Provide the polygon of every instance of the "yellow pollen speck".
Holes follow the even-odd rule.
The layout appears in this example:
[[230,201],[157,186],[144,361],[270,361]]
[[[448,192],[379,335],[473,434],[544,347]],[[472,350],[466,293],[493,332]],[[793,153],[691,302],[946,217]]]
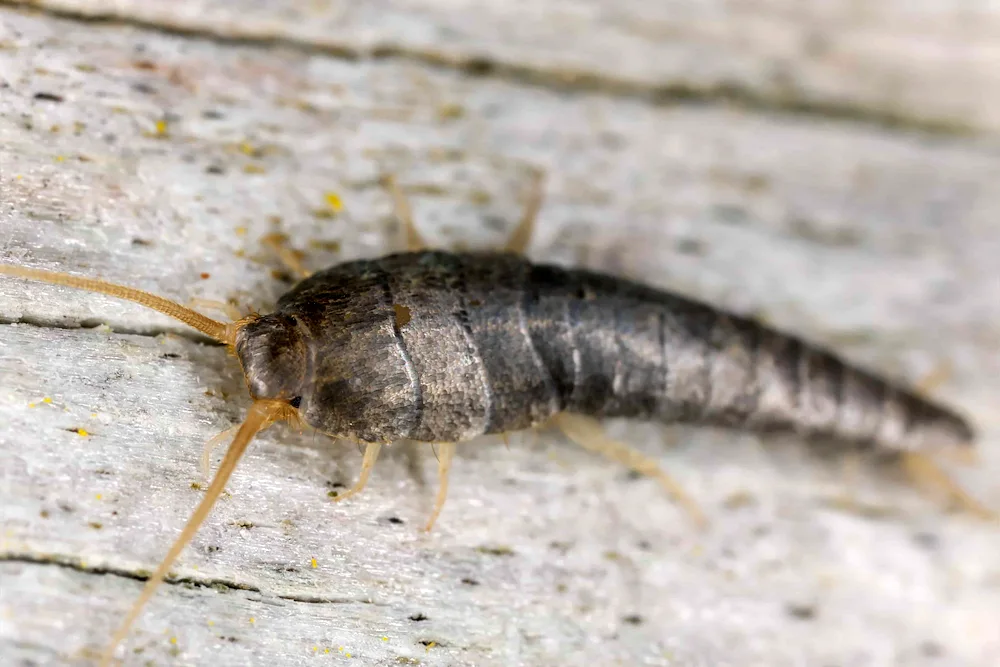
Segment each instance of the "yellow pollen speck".
[[329,191],[324,193],[324,199],[329,208],[337,212],[341,211],[343,208],[343,203],[340,197],[335,192]]
[[34,403],[29,403],[28,406],[30,408],[35,408],[36,406],[36,404]]
[[162,136],[166,135],[168,128],[167,121],[162,119],[155,122],[155,131],[158,136]]
[[170,638],[170,643],[176,645],[177,643],[177,638],[178,637],[174,636]]
[[90,417],[92,418],[96,418],[98,417],[97,413],[91,413]]
[[102,498],[102,494],[98,493],[99,494],[95,494],[95,499],[97,500],[101,500]]
[[318,652],[319,648],[318,646],[314,646],[312,650],[314,651],[312,652]]
[[243,153],[247,155],[252,155],[254,152],[253,145],[246,141],[244,141],[239,144],[239,150]]
[[55,161],[57,162],[61,162],[65,161],[65,156],[59,155],[55,157]]
[[382,641],[386,642],[390,639],[386,636],[383,636],[382,639]]
[[325,648],[324,651],[325,654],[329,654],[330,650],[330,648]]
[[317,568],[318,566],[317,560],[314,558],[311,559],[311,564],[312,568]]
[[49,397],[44,397],[42,400],[43,403],[50,404],[52,403],[52,399]]
[[243,226],[240,226],[235,228],[235,232],[238,236],[242,236],[246,234],[247,232],[247,227]]
[[208,620],[207,623],[210,626],[214,626],[214,621],[212,620]]
[[89,434],[85,429],[79,428],[75,430],[80,436],[85,437],[89,435]]
[[348,652],[344,654],[346,658],[350,658],[352,657],[350,653]]
[[255,622],[255,617],[250,617],[249,622],[252,624],[256,623]]

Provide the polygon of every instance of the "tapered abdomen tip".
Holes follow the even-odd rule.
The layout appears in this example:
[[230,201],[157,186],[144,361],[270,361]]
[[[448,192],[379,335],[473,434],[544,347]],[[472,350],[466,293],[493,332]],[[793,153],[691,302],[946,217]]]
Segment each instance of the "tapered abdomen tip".
[[977,435],[971,424],[962,417],[948,412],[943,411],[921,426],[924,430],[923,439],[925,448],[960,448],[965,449],[974,447]]
[[949,409],[912,395],[906,395],[900,402],[904,412],[902,432],[896,443],[886,442],[891,447],[900,448],[911,451],[969,450],[975,446],[976,432],[968,420]]

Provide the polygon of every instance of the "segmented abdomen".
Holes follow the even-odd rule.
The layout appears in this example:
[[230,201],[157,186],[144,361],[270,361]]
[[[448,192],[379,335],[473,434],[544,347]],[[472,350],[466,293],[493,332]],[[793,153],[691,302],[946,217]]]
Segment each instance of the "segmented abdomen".
[[553,370],[567,410],[599,416],[618,416],[652,419],[663,422],[714,425],[754,431],[789,430],[805,435],[897,449],[921,449],[971,444],[974,434],[967,423],[949,410],[850,365],[825,350],[756,323],[668,293],[590,273],[539,266],[531,269],[529,320],[545,323],[562,310],[569,345],[563,346],[545,344],[545,324],[532,327],[548,368]]
[[[365,299],[378,333],[368,363],[388,364],[373,377],[389,379],[359,403],[370,409],[356,421],[372,436],[454,441],[532,426],[563,410],[601,417],[629,417],[663,422],[714,425],[759,431],[778,429],[898,449],[915,449],[971,443],[973,435],[968,425],[953,413],[840,361],[829,353],[755,323],[669,293],[592,272],[532,264],[512,255],[423,252],[402,254],[336,267],[305,282],[380,293]],[[385,424],[361,424],[379,414],[384,414]],[[366,363],[361,349],[355,365]]]

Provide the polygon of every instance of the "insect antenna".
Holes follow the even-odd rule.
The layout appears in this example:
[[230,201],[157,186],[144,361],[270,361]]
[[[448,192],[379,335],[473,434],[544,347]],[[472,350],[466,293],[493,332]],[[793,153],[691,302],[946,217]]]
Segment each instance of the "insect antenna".
[[142,610],[165,578],[170,568],[194,536],[222,493],[232,473],[253,437],[273,422],[291,417],[294,411],[286,402],[272,400],[257,400],[253,404],[232,442],[202,500],[156,570],[147,581],[144,589],[113,637],[101,660],[101,666],[110,665],[116,648],[126,637]]
[[134,302],[165,314],[183,322],[214,339],[228,345],[234,345],[237,324],[227,324],[216,321],[170,300],[139,290],[94,279],[79,277],[63,273],[53,272],[6,264],[0,264],[0,273],[12,276],[101,293]]

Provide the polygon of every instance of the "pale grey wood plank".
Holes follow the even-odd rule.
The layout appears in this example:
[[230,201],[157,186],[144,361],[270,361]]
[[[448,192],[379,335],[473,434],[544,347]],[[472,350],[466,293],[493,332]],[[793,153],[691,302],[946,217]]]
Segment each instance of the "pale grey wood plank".
[[[391,167],[412,190],[421,229],[437,243],[496,244],[516,220],[529,166],[548,168],[551,183],[532,257],[606,269],[766,316],[884,371],[916,380],[945,361],[954,369],[937,394],[969,411],[984,431],[982,467],[958,473],[971,492],[1000,507],[998,310],[997,153],[977,143],[895,134],[852,125],[706,108],[655,109],[636,101],[533,89],[395,62],[350,63],[289,51],[234,47],[129,28],[90,26],[3,10],[0,103],[0,259],[112,279],[175,297],[231,298],[266,309],[284,287],[257,243],[275,215],[315,265],[387,250],[393,230],[389,198],[372,184],[380,169]],[[384,457],[366,494],[342,506],[328,502],[329,483],[353,480],[360,460],[354,449],[277,427],[259,439],[177,572],[197,582],[225,581],[257,590],[220,591],[168,586],[150,607],[129,647],[146,647],[129,664],[306,664],[314,647],[350,651],[357,664],[553,664],[924,664],[987,665],[998,649],[994,618],[1000,599],[996,529],[941,510],[908,487],[866,469],[855,488],[845,482],[836,463],[811,459],[794,441],[767,443],[720,434],[615,423],[612,431],[661,459],[711,514],[713,530],[699,536],[655,486],[574,449],[555,436],[469,444],[458,451],[449,503],[433,535],[420,535],[436,484],[432,455],[397,447]],[[70,664],[85,646],[100,647],[140,588],[125,575],[153,568],[197,500],[201,442],[240,419],[247,403],[236,367],[220,348],[198,344],[182,327],[112,299],[0,279],[0,434],[3,528],[0,598],[0,660]],[[334,219],[312,215],[328,189],[341,195],[346,210]],[[838,510],[847,495],[859,499],[863,512]],[[145,137],[167,115],[167,136]],[[61,103],[34,98],[40,91],[60,95]]]
[[886,123],[928,125],[951,131],[1000,131],[1000,10],[994,2],[882,0],[872,3],[837,0],[819,3],[794,0],[742,0],[738,2],[706,2],[702,0],[386,0],[359,2],[352,0],[226,0],[32,0],[29,4],[87,16],[108,17],[224,37],[265,41],[283,40],[344,54],[400,55],[476,70],[492,67],[504,75],[651,94],[666,101],[690,96],[732,98],[755,105],[811,109],[815,112],[876,120]]

